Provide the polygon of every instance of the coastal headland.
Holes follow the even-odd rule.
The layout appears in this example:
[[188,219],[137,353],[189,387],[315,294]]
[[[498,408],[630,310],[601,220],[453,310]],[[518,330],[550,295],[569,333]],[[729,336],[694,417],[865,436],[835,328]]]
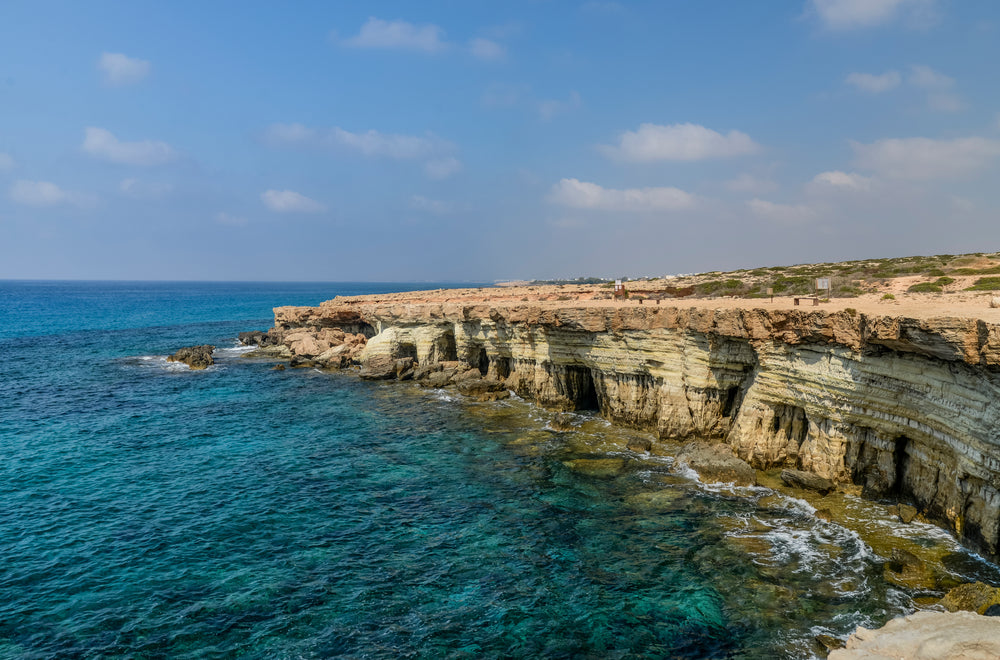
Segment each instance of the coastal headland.
[[[890,282],[881,289],[849,297],[824,299],[709,297],[663,295],[663,282],[629,282],[630,297],[615,297],[608,286],[560,284],[441,290],[336,298],[314,307],[275,307],[275,325],[267,332],[245,333],[241,340],[261,347],[253,355],[282,358],[294,366],[355,370],[362,379],[414,381],[426,387],[451,387],[468,396],[490,401],[514,394],[555,411],[594,411],[613,423],[647,431],[649,440],[628,448],[640,452],[672,454],[709,480],[804,488],[820,515],[827,515],[826,493],[857,495],[892,505],[905,522],[914,517],[946,527],[962,542],[993,562],[1000,561],[1000,406],[1000,307],[992,292],[957,290],[952,293],[908,291],[914,283]],[[887,556],[886,575],[891,582],[941,593],[951,588],[922,567],[917,545],[899,549],[890,542],[878,552]],[[978,583],[974,607],[924,599],[928,607],[996,614],[1000,589]],[[956,612],[904,636],[909,639],[940,638]],[[882,633],[859,630],[842,657],[861,651],[861,639],[883,639]],[[994,620],[973,624],[989,640]],[[887,646],[905,647],[887,632]]]
[[875,297],[834,300],[816,307],[796,306],[791,299],[614,300],[582,287],[541,286],[520,288],[448,290],[338,298],[314,307],[276,307],[274,328],[256,340],[297,364],[331,367],[359,366],[362,378],[417,379],[436,386],[455,385],[466,394],[496,398],[509,391],[547,407],[562,410],[595,410],[612,422],[650,431],[660,442],[707,441],[727,445],[737,457],[759,470],[786,468],[813,473],[848,491],[914,504],[925,519],[947,526],[965,543],[995,561],[1000,559],[1000,409],[994,403],[1000,395],[1000,310],[989,307],[990,296],[911,294],[889,304]]

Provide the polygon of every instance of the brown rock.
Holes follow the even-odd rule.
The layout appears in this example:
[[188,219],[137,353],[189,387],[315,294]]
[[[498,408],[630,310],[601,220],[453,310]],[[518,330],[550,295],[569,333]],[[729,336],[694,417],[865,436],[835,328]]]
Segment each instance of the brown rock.
[[833,482],[828,479],[824,478],[812,473],[798,470],[785,469],[781,471],[780,476],[782,482],[791,487],[812,490],[818,492],[822,495],[828,494],[834,487]]
[[976,582],[961,585],[952,589],[939,601],[949,612],[968,611],[984,614],[992,607],[1000,605],[1000,588],[990,586],[980,582]]
[[212,354],[215,347],[211,345],[198,345],[200,346],[185,347],[180,349],[173,354],[167,357],[167,362],[181,362],[188,365],[191,370],[202,370],[215,363]]
[[918,510],[912,506],[904,504],[900,504],[898,507],[898,516],[903,523],[908,524],[914,520],[918,514]]
[[844,649],[833,650],[828,657],[829,660],[993,660],[1000,657],[1000,620],[976,615],[968,612],[945,613],[925,611],[894,619],[878,630],[870,630],[860,627],[849,638]]
[[756,472],[749,464],[734,455],[728,445],[693,442],[684,445],[677,457],[678,463],[686,465],[695,471],[703,481],[711,483],[734,483],[740,486],[747,486],[756,485]]

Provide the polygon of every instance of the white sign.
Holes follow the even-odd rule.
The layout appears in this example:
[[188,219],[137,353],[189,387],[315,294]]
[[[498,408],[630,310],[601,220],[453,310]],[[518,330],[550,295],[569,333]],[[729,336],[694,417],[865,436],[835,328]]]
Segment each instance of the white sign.
[[830,290],[830,278],[816,278],[816,288],[819,290]]

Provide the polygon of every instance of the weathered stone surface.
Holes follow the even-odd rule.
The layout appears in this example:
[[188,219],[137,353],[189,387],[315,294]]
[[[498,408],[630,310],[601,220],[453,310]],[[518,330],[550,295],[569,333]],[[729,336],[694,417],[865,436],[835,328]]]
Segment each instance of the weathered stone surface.
[[946,613],[932,612],[918,612],[908,616],[894,619],[878,630],[870,630],[859,627],[846,643],[846,648],[832,651],[828,657],[831,660],[994,660],[1000,657],[1000,619],[981,616],[967,612]]
[[974,612],[981,615],[986,613],[992,607],[1000,605],[1000,588],[990,586],[980,582],[975,582],[961,585],[951,590],[941,599],[940,604],[950,612],[963,611]]
[[904,504],[900,504],[898,507],[898,514],[900,519],[903,523],[908,524],[914,520],[918,514],[918,510],[912,506]]
[[[654,432],[660,438],[678,441],[698,439],[727,443],[739,457],[758,469],[784,468],[810,472],[838,484],[857,484],[868,496],[901,498],[913,502],[927,519],[940,522],[992,559],[1000,559],[1000,405],[1000,326],[969,318],[918,319],[809,310],[715,309],[660,306],[549,306],[532,303],[419,303],[337,299],[314,308],[276,308],[275,330],[289,338],[306,331],[317,342],[337,340],[323,330],[341,329],[347,337],[370,337],[366,345],[343,363],[362,363],[376,356],[416,358],[415,380],[436,388],[463,378],[493,378],[520,396],[557,410],[597,410],[611,421]],[[465,369],[433,371],[434,365],[456,363]],[[300,337],[296,345],[299,351],[316,350]]]
[[180,349],[173,354],[167,357],[167,362],[181,362],[188,365],[191,370],[202,370],[214,364],[214,360],[212,356],[215,347],[211,345],[198,345],[200,346],[185,347]]
[[695,471],[703,481],[711,483],[734,483],[740,486],[747,486],[756,485],[756,472],[749,464],[734,455],[731,449],[727,445],[700,443],[694,442],[684,445],[677,457],[678,463],[686,465]]
[[812,490],[818,492],[822,495],[825,495],[835,488],[832,481],[812,473],[796,470],[786,469],[781,471],[780,476],[782,482],[791,487]]

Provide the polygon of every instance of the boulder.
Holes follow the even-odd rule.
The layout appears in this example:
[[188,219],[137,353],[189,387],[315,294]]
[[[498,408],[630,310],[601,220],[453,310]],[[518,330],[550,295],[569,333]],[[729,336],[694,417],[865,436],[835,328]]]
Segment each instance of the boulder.
[[212,354],[215,347],[211,345],[201,345],[182,348],[166,358],[168,362],[181,362],[188,365],[191,370],[202,370],[215,363]]
[[974,612],[981,615],[986,613],[990,608],[1000,606],[1000,588],[990,586],[980,582],[961,584],[952,589],[938,602],[950,612],[963,611]]
[[320,355],[331,347],[330,342],[318,338],[310,332],[296,332],[285,336],[284,342],[289,347],[293,354],[305,357],[315,357]]
[[380,354],[373,356],[365,361],[362,366],[362,370],[359,373],[359,377],[364,380],[390,380],[396,378],[396,369],[395,360],[389,356]]
[[749,486],[756,485],[756,472],[750,465],[733,454],[732,449],[728,445],[693,442],[684,445],[677,457],[677,462],[686,465],[695,471],[703,481],[711,483],[733,483],[739,486]]
[[834,485],[832,481],[812,473],[798,470],[784,469],[780,474],[781,481],[790,487],[816,491],[822,495],[825,495],[834,489]]
[[1000,619],[980,616],[969,612],[946,613],[923,611],[908,616],[893,619],[880,629],[870,630],[860,627],[849,637],[845,648],[831,651],[827,660],[886,660],[890,659],[923,660],[995,660],[1000,657]]
[[900,504],[898,507],[898,516],[903,523],[908,524],[914,520],[918,514],[918,510],[912,506],[904,504]]
[[458,382],[457,389],[463,394],[483,401],[492,400],[497,400],[509,396],[509,392],[504,384],[497,380],[484,378],[468,378]]

